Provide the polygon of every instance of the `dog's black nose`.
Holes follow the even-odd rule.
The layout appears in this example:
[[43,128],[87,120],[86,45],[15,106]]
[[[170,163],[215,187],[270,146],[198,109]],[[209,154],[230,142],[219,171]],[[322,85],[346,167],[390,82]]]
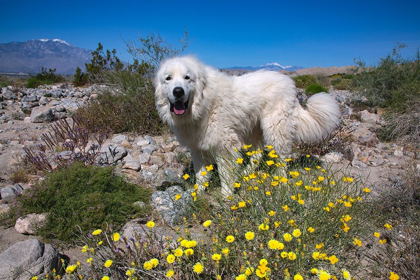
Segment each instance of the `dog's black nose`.
[[175,87],[173,91],[173,95],[177,98],[182,98],[180,97],[184,96],[185,93],[182,87]]

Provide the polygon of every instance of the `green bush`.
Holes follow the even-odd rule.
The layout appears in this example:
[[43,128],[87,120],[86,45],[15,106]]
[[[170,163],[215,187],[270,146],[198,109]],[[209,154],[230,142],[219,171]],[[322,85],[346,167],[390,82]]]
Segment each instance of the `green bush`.
[[36,88],[41,85],[41,82],[37,79],[33,77],[32,77],[28,79],[26,86],[28,88]]
[[317,78],[313,75],[303,75],[301,76],[293,77],[293,79],[297,88],[305,88],[312,84],[314,84],[318,83],[318,82]]
[[305,93],[314,94],[321,92],[328,92],[328,90],[321,85],[319,84],[312,84],[305,88]]
[[137,201],[148,201],[150,192],[138,186],[126,182],[123,178],[113,175],[113,167],[84,166],[78,162],[68,167],[48,174],[45,179],[18,197],[16,201],[12,206],[10,213],[10,218],[13,222],[17,218],[30,213],[47,213],[47,221],[45,226],[39,229],[39,234],[45,238],[65,241],[74,240],[77,232],[100,228],[104,228],[108,225],[118,228],[130,219],[145,214],[145,209],[140,209],[132,204]]

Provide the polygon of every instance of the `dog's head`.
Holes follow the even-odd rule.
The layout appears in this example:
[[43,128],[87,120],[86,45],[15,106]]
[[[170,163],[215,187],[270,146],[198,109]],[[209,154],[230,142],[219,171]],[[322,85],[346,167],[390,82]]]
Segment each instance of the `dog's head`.
[[155,83],[156,91],[155,93],[156,105],[160,115],[165,121],[170,117],[180,117],[191,114],[191,110],[202,94],[205,82],[205,78],[202,72],[204,67],[199,61],[192,57],[188,56],[184,57],[179,57],[168,59],[162,63],[155,77]]

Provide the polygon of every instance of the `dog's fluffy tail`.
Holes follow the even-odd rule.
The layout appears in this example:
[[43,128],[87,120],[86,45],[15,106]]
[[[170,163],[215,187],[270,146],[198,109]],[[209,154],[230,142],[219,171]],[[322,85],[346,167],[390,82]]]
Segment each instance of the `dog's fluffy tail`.
[[306,110],[299,106],[297,114],[297,139],[299,142],[312,143],[319,142],[336,128],[338,127],[341,115],[339,105],[332,95],[325,93],[319,93],[310,97],[307,102]]

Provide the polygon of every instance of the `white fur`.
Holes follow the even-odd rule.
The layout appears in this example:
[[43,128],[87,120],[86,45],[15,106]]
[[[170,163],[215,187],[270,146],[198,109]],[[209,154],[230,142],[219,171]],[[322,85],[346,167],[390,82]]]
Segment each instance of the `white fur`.
[[[320,140],[329,133],[339,124],[340,112],[338,104],[332,96],[326,93],[319,93],[309,98],[307,104],[307,110],[303,109],[297,99],[294,81],[286,75],[270,71],[259,71],[240,76],[229,76],[202,63],[192,56],[171,58],[162,63],[156,75],[155,82],[156,91],[155,96],[156,106],[162,120],[167,123],[176,136],[181,145],[187,146],[192,154],[194,167],[197,173],[197,178],[202,179],[201,173],[209,163],[217,163],[222,181],[222,191],[226,194],[231,193],[228,162],[232,160],[232,148],[240,149],[243,144],[263,145],[272,145],[279,154],[283,156],[290,154],[293,142],[315,142]],[[170,102],[174,103],[177,99],[173,96],[173,90],[176,86],[184,89],[185,95],[181,98],[182,102],[188,101],[188,108],[183,115],[177,115],[170,111]]]

